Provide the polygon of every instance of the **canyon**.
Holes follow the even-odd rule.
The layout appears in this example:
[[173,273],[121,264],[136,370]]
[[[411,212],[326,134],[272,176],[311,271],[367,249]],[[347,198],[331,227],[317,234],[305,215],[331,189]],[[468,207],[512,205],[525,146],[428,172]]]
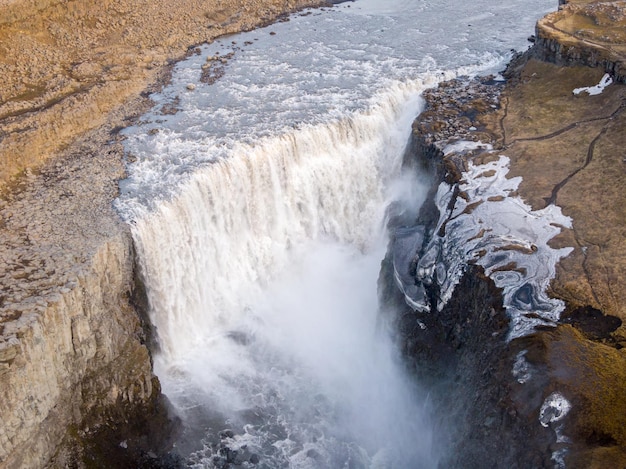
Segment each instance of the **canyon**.
[[[125,173],[125,156],[119,129],[132,124],[151,104],[147,96],[166,82],[173,62],[194,52],[197,44],[286,17],[280,15],[315,2],[241,0],[217,2],[211,6],[192,0],[176,2],[176,16],[169,2],[9,1],[0,2],[0,25],[3,81],[0,85],[0,252],[0,368],[1,386],[0,467],[104,467],[140,464],[144,467],[163,467],[176,463],[167,446],[177,427],[152,369],[150,351],[156,346],[128,226],[111,207]],[[626,355],[626,301],[624,297],[626,206],[620,182],[624,172],[624,37],[626,2],[572,1],[538,22],[533,49],[510,64],[505,85],[448,83],[426,94],[427,108],[415,122],[411,145],[414,163],[428,168],[437,183],[460,184],[470,160],[477,165],[494,159],[477,151],[444,154],[443,148],[454,139],[487,141],[510,159],[510,177],[523,176],[517,192],[536,211],[556,203],[573,222],[549,243],[553,249],[573,247],[573,252],[559,261],[548,293],[566,304],[556,327],[540,328],[535,334],[505,342],[508,320],[498,289],[478,265],[470,265],[445,308],[428,317],[429,334],[423,339],[401,295],[389,281],[384,289],[388,301],[397,305],[406,356],[417,363],[431,363],[434,387],[454,376],[461,383],[442,406],[466,402],[463,393],[471,388],[475,406],[470,413],[459,409],[459,435],[467,437],[481,420],[480,430],[460,445],[452,467],[476,467],[485,455],[473,449],[485,444],[495,465],[507,460],[511,468],[528,447],[539,448],[535,467],[550,466],[552,455],[565,448],[565,467],[611,467],[626,463]],[[563,421],[567,443],[539,420],[543,402],[556,390],[568,396],[573,408]],[[573,95],[574,88],[596,85],[607,71],[616,82],[597,96]],[[535,380],[524,384],[511,372],[517,361],[535,371]],[[436,222],[437,208],[427,203],[418,221],[427,228]],[[474,306],[459,317],[469,297]],[[497,442],[502,431],[510,436]],[[476,130],[459,134],[459,128]]]

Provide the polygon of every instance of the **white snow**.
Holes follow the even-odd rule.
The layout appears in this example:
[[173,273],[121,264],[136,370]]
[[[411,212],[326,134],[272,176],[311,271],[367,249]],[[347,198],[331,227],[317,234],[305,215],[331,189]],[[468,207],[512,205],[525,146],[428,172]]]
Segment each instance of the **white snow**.
[[[491,144],[486,144],[479,141],[471,141],[461,140],[450,144],[446,146],[443,150],[444,155],[447,155],[451,153],[461,153],[466,151],[470,151],[479,149],[486,150],[492,150],[493,148]],[[476,130],[476,127],[471,127],[470,130]]]
[[[440,287],[437,309],[441,310],[451,297],[468,264],[473,263],[481,265],[499,288],[503,289],[504,305],[511,322],[509,340],[531,334],[537,326],[551,326],[557,322],[564,307],[563,302],[549,297],[546,292],[549,282],[554,277],[556,263],[571,252],[572,248],[553,249],[548,242],[565,228],[571,227],[571,219],[563,215],[559,207],[552,205],[540,210],[534,210],[515,194],[521,181],[520,177],[508,178],[510,158],[500,154],[497,160],[477,166],[470,161],[459,186],[465,197],[457,197],[452,206],[453,187],[443,181],[434,200],[440,210],[440,219],[434,232],[444,234],[432,238],[417,264],[417,279],[423,284],[438,283]],[[425,303],[415,310],[427,310],[431,306],[425,297]],[[458,148],[466,148],[463,142],[457,142]],[[452,151],[452,147],[447,147],[445,152]]]
[[601,94],[604,90],[607,87],[613,83],[613,80],[607,72],[598,84],[594,86],[577,88],[573,90],[573,95],[578,95],[586,91],[588,95],[592,96]]
[[567,399],[558,392],[555,392],[546,398],[540,410],[539,420],[542,426],[547,427],[550,423],[559,421],[565,417],[571,409],[571,405]]

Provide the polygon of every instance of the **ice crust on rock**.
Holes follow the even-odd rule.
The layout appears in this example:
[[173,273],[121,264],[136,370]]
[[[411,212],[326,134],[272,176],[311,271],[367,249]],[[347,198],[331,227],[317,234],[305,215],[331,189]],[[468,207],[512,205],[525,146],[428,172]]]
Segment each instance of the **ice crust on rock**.
[[542,426],[548,427],[550,423],[559,421],[565,417],[571,409],[571,405],[567,399],[558,392],[555,392],[546,398],[540,410],[539,419]]
[[[546,288],[554,276],[557,262],[571,252],[572,248],[553,249],[547,243],[560,232],[562,227],[571,228],[571,219],[563,215],[559,207],[552,205],[540,210],[534,210],[517,195],[513,195],[521,181],[521,177],[507,178],[510,159],[502,154],[494,161],[480,165],[469,164],[457,188],[463,196],[455,197],[455,187],[442,181],[435,197],[440,216],[432,238],[422,250],[415,271],[416,286],[410,285],[396,271],[396,279],[405,294],[406,301],[416,311],[429,311],[435,306],[440,311],[451,297],[469,263],[481,265],[487,274],[503,292],[504,304],[511,322],[508,340],[531,334],[536,326],[555,325],[564,307],[563,301],[547,297]],[[430,305],[428,298],[419,289],[434,283],[440,288],[437,305]]]
[[517,354],[515,363],[514,364],[512,372],[513,375],[520,384],[525,384],[532,376],[532,371],[530,363],[526,359],[527,350],[523,350]]
[[492,150],[494,147],[490,144],[486,144],[479,141],[473,141],[462,140],[446,145],[443,149],[444,156],[453,153],[459,153],[464,151],[468,151],[481,149],[486,150]]

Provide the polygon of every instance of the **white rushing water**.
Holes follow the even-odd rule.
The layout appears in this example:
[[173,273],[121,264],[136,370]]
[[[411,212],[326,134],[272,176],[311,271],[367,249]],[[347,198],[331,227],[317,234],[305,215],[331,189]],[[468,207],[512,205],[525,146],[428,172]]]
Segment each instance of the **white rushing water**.
[[157,106],[124,134],[131,161],[128,180],[122,181],[118,209],[131,224],[161,350],[155,355],[155,370],[187,429],[176,447],[196,467],[222,467],[225,461],[266,468],[371,467],[436,468],[439,451],[428,413],[427,399],[403,372],[379,309],[375,286],[386,243],[383,230],[385,207],[398,198],[415,209],[425,196],[418,176],[401,178],[400,164],[412,120],[420,109],[419,93],[446,77],[501,69],[511,48],[522,48],[536,18],[555,6],[553,0],[512,1],[500,6],[488,1],[361,0],[293,16],[290,21],[219,40],[175,67],[172,84],[153,97]]

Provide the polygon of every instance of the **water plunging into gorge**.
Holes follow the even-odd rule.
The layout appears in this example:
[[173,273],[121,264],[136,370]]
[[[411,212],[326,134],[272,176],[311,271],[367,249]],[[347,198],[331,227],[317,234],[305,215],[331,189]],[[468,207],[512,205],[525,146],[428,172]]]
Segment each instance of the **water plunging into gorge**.
[[[181,196],[161,205],[134,226],[138,250],[149,286],[150,304],[161,347],[155,366],[171,399],[178,405],[185,421],[207,429],[214,437],[228,428],[235,432],[230,449],[245,447],[275,467],[319,465],[338,468],[349,461],[368,466],[377,460],[429,461],[424,467],[432,466],[429,431],[422,400],[395,360],[390,338],[379,320],[376,283],[385,247],[383,224],[386,203],[399,197],[416,207],[423,198],[417,180],[395,179],[411,121],[417,109],[417,101],[399,89],[398,98],[387,101],[381,110],[331,125],[320,125],[287,137],[270,139],[255,148],[240,149],[231,157],[199,170],[186,182]],[[193,456],[205,462],[216,451],[206,447]]]
[[154,368],[187,429],[176,446],[196,467],[219,467],[225,461],[265,467],[436,467],[440,450],[430,421],[427,395],[403,372],[377,300],[376,283],[386,245],[384,226],[386,208],[392,200],[415,212],[425,195],[419,174],[401,175],[400,166],[412,121],[420,110],[420,91],[448,77],[501,69],[511,47],[522,47],[535,19],[553,6],[552,1],[512,2],[506,6],[493,6],[487,1],[467,5],[460,1],[361,0],[324,11],[305,12],[287,22],[217,41],[177,66],[170,86],[154,97],[155,109],[126,132],[130,178],[122,182],[118,210],[130,221],[159,344]]

